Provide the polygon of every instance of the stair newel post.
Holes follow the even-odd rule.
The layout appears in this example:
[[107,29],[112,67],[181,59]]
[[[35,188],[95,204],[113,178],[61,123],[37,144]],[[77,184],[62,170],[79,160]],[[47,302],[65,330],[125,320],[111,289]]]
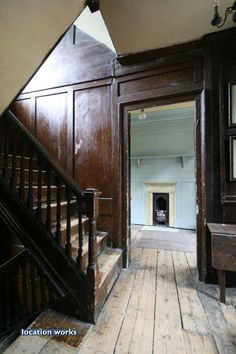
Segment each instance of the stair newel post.
[[57,243],[57,244],[61,244],[61,188],[62,182],[59,176],[56,176],[55,178],[55,182],[57,189],[57,194],[56,198],[57,202],[56,220],[56,226],[55,239]]
[[82,262],[83,244],[83,236],[82,219],[82,202],[81,197],[77,197],[77,204],[78,222],[78,244],[79,246],[78,251],[78,255],[76,261],[77,266],[80,268],[82,267]]
[[89,220],[89,229],[88,252],[88,265],[87,269],[88,283],[88,308],[90,320],[94,322],[96,317],[95,312],[95,306],[97,286],[97,281],[96,283],[98,267],[97,262],[97,220],[99,213],[99,201],[98,197],[102,193],[95,189],[88,189],[83,193],[85,194],[87,211],[87,216]]
[[66,209],[66,240],[65,251],[67,255],[67,256],[71,256],[71,206],[72,192],[70,188],[68,187],[67,186],[66,191],[67,206]]

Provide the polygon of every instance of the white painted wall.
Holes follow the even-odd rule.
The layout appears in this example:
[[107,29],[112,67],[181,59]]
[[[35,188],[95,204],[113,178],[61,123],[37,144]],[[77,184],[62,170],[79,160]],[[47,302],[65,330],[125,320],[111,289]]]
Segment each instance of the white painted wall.
[[4,111],[14,98],[21,90],[39,66],[44,58],[60,37],[74,21],[83,9],[84,4],[84,0],[50,0],[46,1],[40,0],[0,0],[0,73],[1,77],[0,82],[0,114]]
[[139,169],[135,161],[132,162],[131,167],[131,223],[136,224],[146,224],[147,217],[146,212],[146,183],[176,183],[176,214],[175,227],[195,229],[196,227],[196,200],[195,183],[194,170],[195,160],[192,158],[187,158],[183,169],[180,158],[166,158],[168,159],[146,160],[142,161]]

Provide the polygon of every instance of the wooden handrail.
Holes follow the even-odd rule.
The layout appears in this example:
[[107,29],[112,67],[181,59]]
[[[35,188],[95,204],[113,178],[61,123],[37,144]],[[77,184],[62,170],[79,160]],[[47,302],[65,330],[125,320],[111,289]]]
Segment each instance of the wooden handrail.
[[0,266],[0,276],[5,273],[6,269],[8,269],[15,265],[15,264],[19,263],[19,261],[25,258],[28,253],[28,251],[29,250],[25,249],[15,256],[9,260],[5,262],[1,265]]
[[55,158],[51,155],[48,152],[38,141],[34,136],[29,133],[29,132],[24,126],[10,110],[7,110],[0,118],[1,119],[7,119],[11,120],[9,121],[14,123],[14,127],[18,129],[24,137],[29,143],[34,145],[35,150],[40,154],[38,155],[43,155],[43,159],[54,169],[56,173],[60,175],[61,179],[72,189],[73,193],[74,193],[79,196],[83,196],[84,195],[84,191],[83,191],[75,180],[69,176],[65,169],[61,166]]

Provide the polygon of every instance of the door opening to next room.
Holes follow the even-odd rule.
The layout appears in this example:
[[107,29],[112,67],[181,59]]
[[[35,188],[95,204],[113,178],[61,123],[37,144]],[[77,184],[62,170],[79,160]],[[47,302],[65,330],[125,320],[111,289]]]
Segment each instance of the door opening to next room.
[[143,110],[130,111],[130,142],[131,206],[131,224],[179,228],[196,230],[196,189],[195,166],[195,126],[194,121],[195,109],[194,102],[185,102],[170,105],[146,108]]

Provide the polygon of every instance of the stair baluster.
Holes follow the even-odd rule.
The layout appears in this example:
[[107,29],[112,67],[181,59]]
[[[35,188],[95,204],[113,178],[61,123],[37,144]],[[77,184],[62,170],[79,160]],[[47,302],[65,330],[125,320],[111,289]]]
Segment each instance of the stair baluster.
[[66,188],[66,197],[67,201],[66,212],[66,240],[65,251],[67,255],[67,256],[71,256],[71,201],[72,197],[71,190],[68,188]]
[[28,296],[27,286],[26,275],[26,259],[23,259],[22,263],[20,264],[21,268],[22,287],[22,291],[23,305],[23,310],[25,315],[27,316],[29,313]]
[[13,143],[12,160],[12,165],[11,177],[10,184],[11,182],[11,187],[15,189],[16,185],[16,147],[17,137],[16,130],[13,135]]
[[26,249],[2,265],[0,267],[0,337],[6,335],[17,328],[23,328],[37,316],[40,310],[44,309],[53,304],[54,299],[64,295],[57,292],[54,281],[52,279],[43,269],[41,264],[37,259],[33,257],[29,250]]
[[40,222],[42,217],[42,212],[41,208],[42,206],[42,160],[39,154],[38,157],[38,171],[37,192],[37,217]]
[[5,317],[6,329],[9,329],[10,325],[10,288],[9,290],[10,279],[11,275],[9,271],[5,274],[5,307]]
[[52,175],[51,177],[52,172],[50,167],[48,164],[47,169],[47,203],[46,220],[46,226],[48,231],[51,232],[51,185]]
[[78,253],[76,261],[76,263],[79,268],[82,266],[82,262],[83,246],[83,236],[82,219],[82,207],[81,198],[77,198],[77,202],[78,218]]
[[57,189],[57,194],[56,199],[57,207],[56,216],[57,214],[56,221],[56,226],[55,239],[57,243],[57,244],[61,244],[61,180],[58,176],[55,178],[55,182]]
[[36,286],[35,275],[35,271],[33,263],[31,263],[30,266],[31,285],[31,296],[32,300],[31,307],[31,311],[32,313],[36,313],[38,309],[37,304],[36,297],[37,299],[36,292]]
[[44,309],[46,305],[45,288],[45,284],[42,272],[38,269],[38,275],[40,283],[40,296],[41,304],[40,302],[41,309]]
[[8,182],[9,176],[8,162],[9,158],[9,128],[7,123],[5,121],[3,124],[4,129],[5,128],[4,145],[4,152],[3,150],[4,155],[3,170],[3,176]]
[[27,204],[29,209],[32,209],[33,207],[33,192],[32,194],[33,180],[32,171],[33,167],[33,163],[32,158],[33,160],[32,152],[32,150],[29,144],[28,146],[29,154],[28,169],[29,167],[28,174],[28,193]]
[[21,152],[20,169],[20,175],[19,192],[19,197],[23,200],[25,200],[25,155],[24,157],[25,151],[25,146],[23,142],[22,141],[21,148]]

